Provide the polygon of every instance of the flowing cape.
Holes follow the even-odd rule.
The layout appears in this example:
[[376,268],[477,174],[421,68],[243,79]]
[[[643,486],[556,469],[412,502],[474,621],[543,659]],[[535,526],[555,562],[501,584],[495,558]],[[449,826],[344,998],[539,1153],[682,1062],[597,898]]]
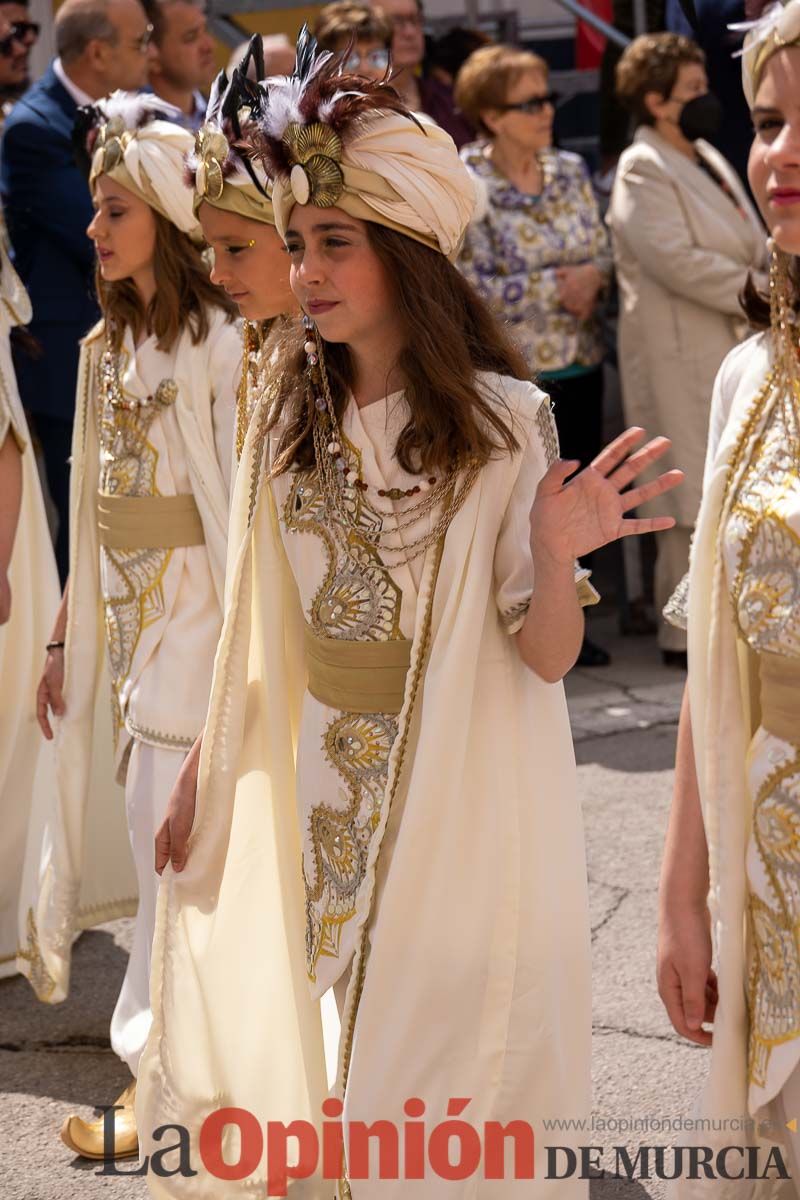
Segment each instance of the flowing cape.
[[[102,321],[86,338],[81,348],[72,449],[70,512],[70,567],[64,686],[65,715],[56,719],[56,787],[37,815],[29,835],[20,919],[22,944],[28,948],[19,965],[43,1001],[59,1002],[68,995],[72,941],[81,929],[137,911],[137,889],[126,824],[123,791],[114,778],[112,726],[97,535],[96,502],[99,479],[99,444],[97,418],[98,372],[104,329]],[[203,347],[193,346],[188,329],[180,335],[175,361],[176,413],[185,444],[192,489],[200,514],[217,595],[223,598],[228,508],[228,494],[214,442],[209,365]],[[224,314],[214,309],[206,345],[210,345]]]
[[53,750],[44,740],[36,720],[36,691],[59,598],[59,583],[34,451],[18,392],[9,341],[12,327],[31,321],[31,303],[0,241],[0,441],[7,421],[22,453],[22,498],[17,529],[9,570],[12,603],[10,621],[0,628],[0,738],[0,809],[3,833],[0,849],[0,977],[13,974],[17,968],[18,931],[17,914],[27,833],[31,812],[53,791]]
[[[385,1118],[402,1130],[406,1099],[423,1097],[431,1124],[445,1120],[450,1097],[470,1098],[464,1118],[481,1132],[486,1119],[529,1121],[537,1131],[536,1181],[484,1180],[482,1169],[466,1181],[351,1180],[352,1197],[432,1197],[586,1196],[586,1182],[545,1180],[543,1117],[584,1118],[589,1110],[590,1017],[588,905],[581,821],[563,686],[544,683],[524,666],[512,638],[502,627],[492,593],[494,551],[522,456],[499,456],[486,465],[447,533],[440,559],[430,550],[423,571],[409,674],[382,807],[355,916],[361,935],[345,1007],[336,1093],[341,1097],[346,1066],[345,1121]],[[302,610],[284,552],[269,481],[265,398],[249,425],[233,497],[225,620],[216,659],[187,867],[178,875],[167,866],[159,898],[151,981],[153,1024],[137,1078],[137,1121],[141,1148],[148,1155],[162,1148],[158,1127],[174,1122],[189,1129],[194,1177],[148,1173],[150,1193],[159,1198],[219,1197],[221,1186],[198,1154],[199,1125],[223,1106],[248,1109],[259,1123],[305,1121],[319,1127],[326,1084],[319,1005],[310,999],[304,956],[305,915],[294,777],[298,718],[305,682]],[[521,441],[540,436],[536,414],[545,397],[530,384],[489,377],[512,411]],[[272,1162],[262,1157],[248,1177],[224,1183],[225,1196],[262,1195]],[[335,1186],[318,1173],[288,1185],[292,1197],[329,1200]],[[238,1159],[238,1131],[229,1124],[224,1141],[229,1162]]]

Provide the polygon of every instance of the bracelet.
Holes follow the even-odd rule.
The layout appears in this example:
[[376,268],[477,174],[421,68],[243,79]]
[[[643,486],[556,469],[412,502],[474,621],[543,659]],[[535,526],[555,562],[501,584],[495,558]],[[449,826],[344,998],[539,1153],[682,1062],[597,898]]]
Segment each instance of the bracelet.
[[55,649],[65,649],[65,641],[51,641],[46,644],[46,650],[49,651]]

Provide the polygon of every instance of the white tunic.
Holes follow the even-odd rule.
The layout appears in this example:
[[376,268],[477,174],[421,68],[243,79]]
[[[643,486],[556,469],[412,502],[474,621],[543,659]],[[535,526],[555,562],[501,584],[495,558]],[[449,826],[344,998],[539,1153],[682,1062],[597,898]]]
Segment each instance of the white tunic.
[[[100,571],[112,688],[112,707],[118,764],[123,761],[131,735],[152,746],[188,750],[202,727],[206,712],[214,653],[223,616],[205,544],[165,549],[129,550],[100,546]],[[114,408],[108,401],[100,414],[99,492],[119,496],[174,496],[192,493],[186,449],[174,405],[148,404],[138,409]],[[241,342],[236,328],[229,325],[210,360],[212,413],[218,461],[229,484],[236,379],[241,365]],[[125,332],[119,367],[120,384],[126,399],[142,401],[158,395],[160,386],[175,377],[177,342],[167,351],[160,350],[153,335],[134,348],[130,329]]]
[[[749,747],[745,767],[752,814],[746,853],[748,892],[749,955],[747,985],[749,1017],[748,1077],[750,1110],[755,1112],[778,1093],[800,1059],[800,743],[800,698],[797,694],[796,738],[788,742],[759,726]],[[730,598],[739,637],[756,653],[776,655],[794,661],[800,678],[800,414],[794,397],[782,396],[773,409],[735,492],[721,541]]]
[[[303,839],[303,869],[306,898],[306,966],[315,996],[321,996],[345,971],[353,955],[356,898],[364,879],[370,839],[376,827],[387,781],[389,757],[398,731],[398,717],[383,713],[357,714],[331,709],[306,691],[297,754],[298,817]],[[365,541],[350,553],[343,553],[325,511],[315,470],[280,474],[271,484],[280,517],[281,534],[307,622],[317,635],[349,641],[385,641],[414,636],[424,556],[387,567]],[[360,409],[351,398],[343,416],[342,432],[360,460],[363,478],[373,486],[366,497],[356,500],[360,526],[366,531],[393,526],[381,513],[402,510],[404,503],[376,496],[377,489],[411,489],[419,479],[403,470],[394,456],[394,447],[410,413],[401,391]],[[495,555],[495,586],[498,605],[508,627],[519,628],[532,591],[529,514],[543,446],[527,445],[514,502],[510,505]],[[415,538],[431,527],[428,519],[412,531]],[[552,436],[547,424],[541,425],[546,437]]]
[[[64,715],[56,721],[57,782],[29,840],[22,918],[27,945],[23,968],[41,999],[56,1003],[68,995],[72,944],[77,930],[136,910],[136,886],[122,797],[113,780],[123,781],[127,762],[126,749],[134,737],[152,747],[186,748],[202,726],[214,650],[221,620],[233,431],[241,353],[241,333],[220,308],[210,309],[208,337],[195,345],[187,328],[179,335],[172,354],[162,356],[150,339],[135,352],[128,335],[120,380],[127,402],[154,395],[163,379],[174,379],[173,404],[144,426],[137,405],[104,416],[103,354],[105,346],[102,322],[82,345],[73,440],[70,509],[71,556],[65,654]],[[170,552],[105,550],[99,547],[97,503],[101,490],[119,494],[192,493],[199,512],[205,544]]]

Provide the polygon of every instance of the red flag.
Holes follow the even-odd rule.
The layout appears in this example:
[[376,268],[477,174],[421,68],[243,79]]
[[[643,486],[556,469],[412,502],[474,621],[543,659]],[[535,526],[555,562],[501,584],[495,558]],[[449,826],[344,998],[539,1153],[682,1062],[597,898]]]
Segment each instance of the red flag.
[[[576,31],[576,38],[575,61],[577,69],[596,69],[600,65],[606,46],[606,37],[586,22],[578,20]],[[582,0],[583,6],[602,19],[611,24],[613,19],[612,0]]]

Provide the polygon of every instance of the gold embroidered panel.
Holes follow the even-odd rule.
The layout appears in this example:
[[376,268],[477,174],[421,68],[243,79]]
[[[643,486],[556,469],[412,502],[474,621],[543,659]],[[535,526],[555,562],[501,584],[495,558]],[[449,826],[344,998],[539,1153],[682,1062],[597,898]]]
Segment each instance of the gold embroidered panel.
[[[355,914],[356,899],[365,875],[369,845],[378,821],[388,776],[389,757],[397,734],[397,718],[386,714],[337,713],[323,728],[321,750],[325,764],[335,771],[341,786],[310,806],[305,819],[303,869],[306,900],[306,954],[308,977],[315,982],[319,957],[340,958],[344,931]],[[374,530],[382,521],[360,494],[351,501],[357,519],[356,532],[333,529],[327,518],[315,470],[295,472],[283,509],[283,522],[288,535],[315,535],[325,550],[323,576],[315,591],[307,617],[314,632],[324,637],[358,641],[383,641],[400,639],[401,591],[374,548],[358,536],[358,529]]]

